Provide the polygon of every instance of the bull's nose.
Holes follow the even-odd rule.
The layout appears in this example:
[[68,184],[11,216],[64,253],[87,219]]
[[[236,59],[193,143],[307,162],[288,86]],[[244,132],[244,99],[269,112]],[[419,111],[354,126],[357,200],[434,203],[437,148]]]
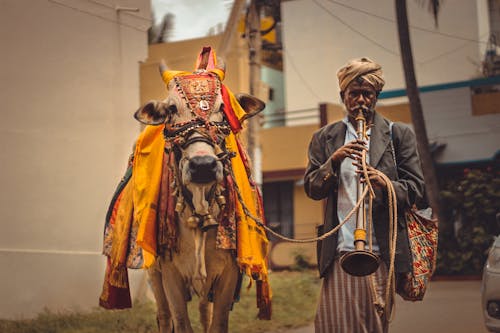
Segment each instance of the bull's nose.
[[205,155],[203,156],[196,156],[192,157],[189,161],[189,170],[191,177],[192,182],[197,183],[207,183],[216,180],[217,161],[214,156]]

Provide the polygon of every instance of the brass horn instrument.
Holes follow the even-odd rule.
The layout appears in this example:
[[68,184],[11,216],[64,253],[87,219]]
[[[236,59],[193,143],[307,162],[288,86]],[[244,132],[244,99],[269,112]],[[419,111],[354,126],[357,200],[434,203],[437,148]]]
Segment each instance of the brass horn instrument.
[[[373,273],[379,268],[379,257],[370,252],[365,249],[366,243],[366,235],[365,200],[363,200],[356,213],[356,227],[354,233],[354,242],[355,250],[344,254],[340,259],[341,267],[349,274],[355,276],[365,276]],[[357,135],[358,139],[362,139],[366,138],[366,120],[363,113],[363,108],[359,108],[358,113],[355,119],[357,126]],[[362,174],[358,175],[357,194],[358,201],[364,190],[365,184],[361,182]]]

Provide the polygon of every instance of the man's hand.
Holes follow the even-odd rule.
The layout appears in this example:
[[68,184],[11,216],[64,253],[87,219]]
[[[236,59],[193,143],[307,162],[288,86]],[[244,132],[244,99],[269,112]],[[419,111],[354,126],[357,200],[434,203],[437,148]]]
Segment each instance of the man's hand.
[[331,157],[332,161],[339,166],[343,160],[348,157],[356,160],[360,160],[362,155],[362,150],[368,151],[368,148],[366,146],[366,142],[362,140],[356,139],[342,146],[333,153]]
[[[369,179],[370,182],[373,188],[385,188],[387,185],[383,178],[377,173],[380,171],[376,171],[376,169],[371,166],[367,164],[366,166]],[[361,180],[360,178],[361,183],[366,183],[366,179],[364,178],[364,174],[362,170],[362,166],[360,162],[357,161],[352,164],[358,168],[356,171],[357,174],[361,175]]]

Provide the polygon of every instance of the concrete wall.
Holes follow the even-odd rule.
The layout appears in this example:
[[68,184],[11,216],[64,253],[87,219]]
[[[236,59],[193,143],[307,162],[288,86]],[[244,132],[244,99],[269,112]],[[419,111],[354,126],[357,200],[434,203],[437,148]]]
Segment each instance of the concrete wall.
[[[105,258],[101,254],[103,225],[108,203],[123,172],[139,127],[132,115],[139,104],[139,62],[147,57],[147,30],[150,24],[150,5],[148,0],[135,1],[103,0],[98,1],[48,0],[2,1],[0,13],[0,29],[2,48],[0,53],[2,117],[0,124],[0,146],[2,171],[0,177],[3,189],[0,193],[0,295],[0,318],[30,317],[46,307],[53,310],[72,309],[87,309],[97,305],[103,278]],[[138,8],[137,12],[116,11],[115,5]]]

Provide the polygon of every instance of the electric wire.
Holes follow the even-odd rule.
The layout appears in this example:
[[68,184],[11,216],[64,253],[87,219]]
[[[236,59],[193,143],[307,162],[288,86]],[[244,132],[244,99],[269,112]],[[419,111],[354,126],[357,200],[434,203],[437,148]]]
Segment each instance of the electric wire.
[[283,49],[284,54],[285,52],[286,57],[292,68],[308,91],[319,101],[321,99],[315,92],[305,79],[296,66],[292,58],[288,52],[284,47]]
[[[477,43],[487,43],[485,42],[476,40],[463,37],[459,37],[454,35],[437,32],[433,32],[432,30],[423,28],[413,27],[415,29],[434,33],[448,37],[467,41],[467,43],[462,44],[458,47],[452,49],[428,59],[423,61],[415,59],[415,63],[418,65],[425,65],[444,56],[451,54],[465,47],[468,43],[472,42]],[[313,0],[313,2],[324,10],[331,16],[336,19],[345,26],[359,35],[392,55],[400,57],[400,53],[392,50],[377,42],[360,31],[354,28],[338,16],[332,13],[331,11],[316,0]],[[347,8],[358,11],[362,13],[376,17],[394,23],[395,21],[384,17],[366,12],[347,5],[344,5]],[[339,5],[343,5],[339,3],[332,0],[327,0]]]
[[324,10],[331,16],[335,18],[341,23],[348,28],[365,39],[366,39],[375,45],[383,49],[387,52],[395,56],[400,57],[399,53],[392,50],[379,43],[373,39],[367,36],[358,30],[354,28],[338,16],[334,14],[326,7],[322,4],[317,1],[318,0],[313,0],[313,2]]
[[[473,42],[481,44],[482,43],[486,45],[487,41],[478,40],[476,39],[459,36],[430,29],[416,26],[412,25],[409,25],[409,28],[416,30],[427,32],[433,34],[439,35],[450,38],[455,39],[466,41]],[[326,0],[339,6],[341,6],[363,14],[393,23],[396,23],[396,20],[375,14],[364,10],[347,5],[334,0]]]
[[[149,29],[141,29],[133,25],[124,23],[117,20],[114,20],[104,16],[100,15],[98,15],[90,11],[84,10],[80,8],[66,4],[61,1],[55,0],[47,0],[50,2],[60,6],[64,7],[95,17],[99,18],[106,21],[115,23],[121,26],[125,26],[138,31],[143,32],[147,31]],[[142,17],[141,18],[145,20],[147,19],[143,17]],[[133,15],[134,17],[138,17],[139,16]]]

